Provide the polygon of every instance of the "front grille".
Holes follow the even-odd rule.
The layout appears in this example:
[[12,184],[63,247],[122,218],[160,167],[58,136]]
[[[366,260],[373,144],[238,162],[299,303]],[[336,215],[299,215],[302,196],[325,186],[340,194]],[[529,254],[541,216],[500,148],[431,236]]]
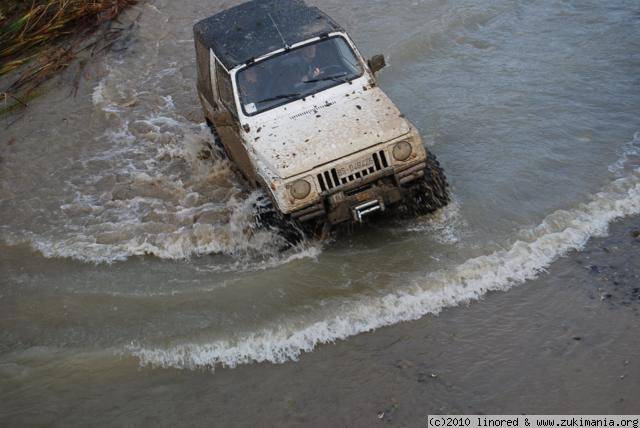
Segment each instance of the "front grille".
[[389,166],[384,150],[381,150],[372,154],[372,157],[374,165],[364,169],[357,171],[352,174],[339,177],[338,173],[336,168],[332,168],[316,175],[322,192],[328,191],[350,183],[354,181],[365,177],[376,172],[386,168]]

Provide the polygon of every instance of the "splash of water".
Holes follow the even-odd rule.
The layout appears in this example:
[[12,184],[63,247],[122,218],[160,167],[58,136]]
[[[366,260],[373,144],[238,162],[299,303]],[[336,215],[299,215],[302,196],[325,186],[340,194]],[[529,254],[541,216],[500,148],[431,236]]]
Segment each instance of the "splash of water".
[[341,302],[330,316],[302,327],[286,325],[249,333],[235,340],[216,340],[209,343],[182,343],[167,347],[145,347],[134,343],[125,350],[139,359],[141,365],[192,369],[206,367],[212,368],[218,364],[230,367],[253,362],[281,363],[298,359],[302,353],[311,351],[319,344],[334,342],[364,332],[403,321],[414,320],[428,314],[437,314],[444,308],[466,303],[480,298],[490,291],[505,290],[535,278],[553,262],[570,251],[582,249],[591,237],[606,235],[610,222],[625,216],[640,214],[640,168],[636,168],[627,175],[616,179],[586,202],[570,210],[559,210],[547,216],[541,224],[527,231],[528,239],[516,241],[507,249],[470,259],[450,270],[436,272],[406,280],[408,285],[400,286],[393,292],[379,297],[363,297]]

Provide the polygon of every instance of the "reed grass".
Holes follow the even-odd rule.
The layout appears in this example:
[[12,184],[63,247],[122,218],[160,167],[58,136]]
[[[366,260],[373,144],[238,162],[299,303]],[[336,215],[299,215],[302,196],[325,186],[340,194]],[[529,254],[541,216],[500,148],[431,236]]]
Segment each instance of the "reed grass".
[[9,83],[0,85],[1,102],[0,113],[27,106],[26,99],[31,99],[33,91],[44,82],[69,66],[81,52],[91,48],[92,54],[109,48],[123,29],[113,28],[111,24],[124,9],[136,3],[135,0],[4,0],[0,9],[0,76],[10,76]]

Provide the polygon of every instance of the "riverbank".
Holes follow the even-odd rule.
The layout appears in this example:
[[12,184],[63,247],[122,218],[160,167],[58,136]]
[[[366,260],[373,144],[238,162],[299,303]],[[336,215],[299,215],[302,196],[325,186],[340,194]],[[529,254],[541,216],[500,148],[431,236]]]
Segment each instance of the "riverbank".
[[112,25],[123,11],[136,3],[136,0],[100,0],[96,1],[76,0],[41,0],[30,2],[20,2],[13,0],[7,0],[0,8],[0,76],[4,76],[0,87],[0,115],[28,107],[29,101],[41,93],[40,86],[72,65],[80,64],[74,84],[74,94],[78,89],[78,83],[85,65],[110,49],[119,42],[125,29],[130,29],[133,23],[124,28]]
[[[418,426],[427,414],[444,413],[637,414],[640,410],[640,275],[640,216],[614,222],[608,237],[592,239],[583,251],[575,252],[556,262],[539,278],[505,292],[491,292],[478,302],[444,310],[441,314],[391,326],[316,349],[298,361],[277,365],[266,363],[214,371],[138,368],[138,361],[130,357],[62,355],[56,363],[40,364],[35,356],[24,366],[1,364],[3,410],[0,414],[0,424],[8,426],[40,424],[66,426],[93,423],[99,425],[174,425],[188,420],[192,426],[254,426],[260,424],[283,426],[375,426]],[[32,375],[49,380],[37,385],[28,381]]]

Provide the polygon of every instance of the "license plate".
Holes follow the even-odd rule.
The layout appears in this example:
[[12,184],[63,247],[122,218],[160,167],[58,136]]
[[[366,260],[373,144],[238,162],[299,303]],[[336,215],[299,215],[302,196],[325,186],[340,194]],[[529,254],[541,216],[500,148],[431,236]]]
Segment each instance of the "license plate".
[[361,158],[354,161],[347,165],[343,165],[337,168],[336,168],[338,175],[340,178],[351,175],[357,172],[367,169],[374,164],[373,158],[370,154],[366,156]]

